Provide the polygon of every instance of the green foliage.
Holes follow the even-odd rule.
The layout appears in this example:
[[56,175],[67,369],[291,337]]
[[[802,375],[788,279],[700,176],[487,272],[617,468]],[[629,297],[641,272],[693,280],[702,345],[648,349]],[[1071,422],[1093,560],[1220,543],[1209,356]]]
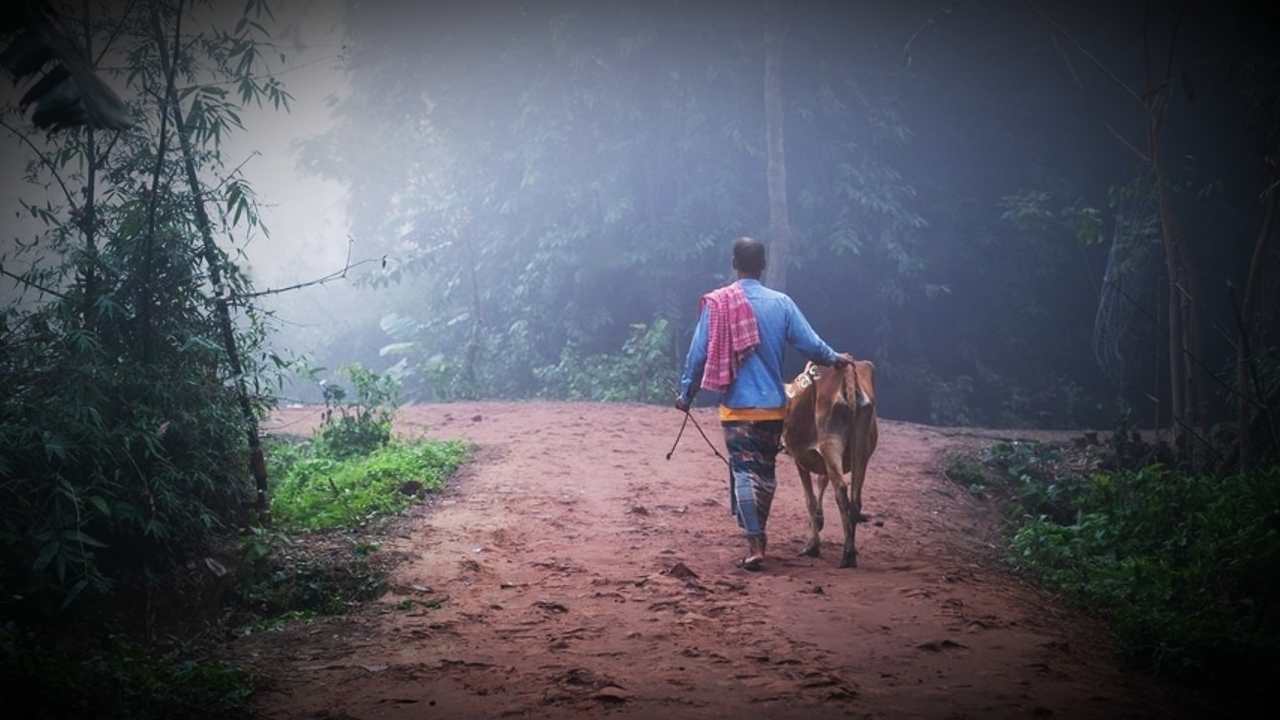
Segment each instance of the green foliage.
[[1224,478],[1180,473],[1159,466],[1086,474],[1072,469],[1071,450],[1039,442],[998,443],[986,453],[986,470],[973,469],[973,458],[947,463],[947,475],[955,481],[972,486],[980,476],[989,479],[991,490],[1010,502],[1011,533],[1010,556],[1014,566],[1075,601],[1108,616],[1125,655],[1172,677],[1203,683],[1248,682],[1275,670],[1280,656],[1280,468]]
[[42,647],[40,651],[32,652],[32,638],[11,626],[0,627],[0,669],[10,687],[23,688],[28,706],[40,707],[40,718],[108,717],[153,720],[181,717],[195,720],[246,716],[250,711],[248,701],[254,689],[251,677],[241,669],[219,661],[200,657],[190,649],[180,646],[159,651],[134,644],[122,636],[112,635],[96,647],[80,649]]
[[64,605],[86,590],[105,591],[116,576],[188,551],[243,514],[252,492],[244,473],[245,443],[237,399],[219,377],[226,358],[197,339],[215,336],[215,328],[201,315],[173,316],[175,331],[189,335],[190,342],[164,346],[148,364],[133,355],[125,337],[76,342],[88,334],[63,324],[55,313],[41,313],[27,322],[28,331],[0,351],[0,361],[11,389],[0,401],[0,455],[4,467],[6,502],[0,505],[0,553],[4,553],[5,585],[19,593],[61,592]]
[[631,334],[618,354],[598,354],[584,357],[572,346],[563,349],[559,364],[537,369],[534,373],[542,388],[540,392],[543,396],[569,400],[585,400],[610,402],[623,401],[654,403],[667,403],[672,397],[675,384],[675,361],[672,355],[672,340],[667,320],[659,319],[651,325],[633,324]]
[[1052,586],[1085,603],[1107,610],[1125,651],[1174,676],[1217,682],[1272,671],[1280,661],[1280,620],[1275,611],[1280,586],[1280,471],[1269,471],[1224,478],[1176,474],[1154,466],[1143,470],[1095,476],[1079,499],[1080,520],[1063,525],[1042,516],[1031,518],[1012,538],[1014,562]]
[[342,368],[354,390],[354,401],[346,403],[347,393],[339,384],[321,383],[325,408],[315,442],[321,446],[319,454],[331,458],[342,459],[371,452],[386,445],[391,440],[391,426],[399,400],[400,384],[394,377],[375,373],[356,363]]
[[951,481],[967,489],[977,497],[983,497],[988,480],[986,470],[982,462],[966,453],[960,452],[955,452],[947,455],[944,461],[944,474]]
[[1058,522],[1069,523],[1076,519],[1080,500],[1086,489],[1086,481],[1078,474],[1063,468],[1063,452],[1061,448],[1046,443],[1013,441],[997,443],[988,452],[988,460],[1003,476],[1006,490],[1011,492],[1021,512],[1028,515],[1048,517]]
[[375,516],[397,512],[408,506],[420,493],[439,489],[467,456],[462,443],[429,441],[392,442],[391,426],[399,400],[400,382],[389,374],[377,374],[356,363],[342,369],[352,387],[353,399],[340,384],[321,382],[325,405],[320,426],[311,440],[303,442],[274,441],[267,448],[268,471],[273,482],[272,515],[286,526],[315,530],[358,525]]
[[[276,472],[273,477],[272,514],[284,525],[309,529],[319,529],[356,526],[375,516],[398,512],[411,504],[420,492],[439,490],[466,457],[466,447],[458,442],[419,441],[415,442],[394,442],[363,456],[336,457],[326,454],[327,446],[322,443],[285,449],[281,455],[289,459],[274,458],[272,462]],[[280,444],[270,449],[273,456]]]
[[[244,422],[235,391],[236,378],[215,309],[215,291],[233,299],[237,311],[233,331],[253,411],[261,413],[272,403],[273,376],[285,363],[262,347],[270,322],[253,304],[251,285],[230,254],[217,247],[210,254],[196,228],[195,205],[207,199],[218,232],[235,241],[261,231],[251,186],[222,163],[220,140],[239,127],[239,104],[287,96],[276,82],[253,79],[263,66],[256,58],[270,45],[265,28],[244,24],[229,32],[214,26],[185,31],[175,55],[182,110],[190,132],[191,159],[199,176],[224,181],[196,191],[186,186],[183,160],[170,120],[165,141],[159,137],[166,79],[151,21],[153,5],[164,32],[171,33],[176,21],[171,3],[140,3],[132,12],[75,19],[101,46],[110,39],[123,65],[116,70],[136,124],[119,134],[67,132],[32,141],[45,152],[29,161],[26,178],[40,202],[25,204],[43,228],[32,240],[0,253],[0,265],[18,279],[19,298],[0,312],[0,372],[7,386],[0,404],[0,581],[6,589],[4,601],[55,609],[119,585],[121,580],[146,570],[158,570],[207,543],[216,534],[246,520],[251,501]],[[240,100],[228,99],[224,84],[241,84]],[[208,278],[218,269],[224,287],[215,289]],[[215,201],[226,188],[226,215]],[[12,133],[21,134],[22,122],[11,117]]]

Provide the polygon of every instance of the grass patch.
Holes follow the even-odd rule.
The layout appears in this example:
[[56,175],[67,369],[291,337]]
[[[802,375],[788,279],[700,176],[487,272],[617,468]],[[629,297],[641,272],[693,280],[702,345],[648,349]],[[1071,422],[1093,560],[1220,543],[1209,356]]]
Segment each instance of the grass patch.
[[406,508],[426,493],[439,490],[467,457],[467,447],[458,441],[393,441],[363,455],[340,457],[327,452],[328,446],[310,441],[301,443],[274,442],[269,449],[271,475],[275,483],[272,493],[272,516],[282,525],[298,529],[317,530],[357,526],[374,517],[396,513]]

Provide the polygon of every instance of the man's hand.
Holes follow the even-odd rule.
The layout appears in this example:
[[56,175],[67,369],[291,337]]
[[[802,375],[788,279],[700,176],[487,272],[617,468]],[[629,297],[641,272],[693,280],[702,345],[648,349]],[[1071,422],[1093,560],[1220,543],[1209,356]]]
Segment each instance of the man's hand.
[[677,396],[675,403],[675,408],[686,413],[690,410],[690,401],[682,396]]
[[855,364],[855,359],[848,353],[838,353],[836,359],[833,365],[837,368],[840,368]]

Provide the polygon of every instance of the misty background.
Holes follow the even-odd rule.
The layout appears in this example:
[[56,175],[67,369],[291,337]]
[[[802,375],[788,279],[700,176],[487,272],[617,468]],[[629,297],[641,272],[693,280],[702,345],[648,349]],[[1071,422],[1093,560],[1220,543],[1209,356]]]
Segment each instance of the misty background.
[[[1158,212],[1145,159],[1147,116],[1129,92],[1177,59],[1164,151],[1212,324],[1205,334],[1204,367],[1229,377],[1228,282],[1240,280],[1264,206],[1258,197],[1274,107],[1259,107],[1256,90],[1274,78],[1273,24],[1228,10],[1183,23],[1173,13],[1072,3],[921,2],[764,4],[652,3],[405,3],[300,0],[272,3],[271,39],[286,56],[268,65],[293,97],[289,112],[250,106],[223,145],[223,164],[239,166],[257,193],[267,230],[219,241],[244,253],[243,266],[259,291],[305,281],[369,259],[330,283],[262,298],[276,319],[269,345],[329,370],[354,361],[401,378],[407,398],[426,401],[489,397],[667,401],[694,324],[698,295],[730,279],[728,246],[738,234],[759,237],[785,258],[787,291],[830,345],[876,362],[884,416],[943,424],[1074,427],[1107,425],[1129,410],[1140,424],[1167,423],[1168,364]],[[778,55],[790,240],[776,243],[769,205],[765,65],[771,42]],[[42,192],[20,184],[25,150],[8,135],[0,145],[9,183],[2,200],[16,237],[26,228],[16,198]],[[318,400],[316,383],[301,376],[282,393],[286,400]],[[1226,397],[1210,382],[1208,404],[1220,410]]]

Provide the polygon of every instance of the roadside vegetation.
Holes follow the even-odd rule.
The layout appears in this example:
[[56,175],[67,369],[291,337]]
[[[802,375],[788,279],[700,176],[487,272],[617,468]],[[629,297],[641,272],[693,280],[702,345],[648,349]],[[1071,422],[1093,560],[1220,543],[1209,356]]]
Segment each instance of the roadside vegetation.
[[1008,560],[1013,567],[1081,607],[1108,619],[1120,651],[1132,663],[1188,685],[1223,688],[1246,688],[1280,671],[1280,470],[1274,467],[1223,475],[1195,472],[1171,463],[1168,449],[1121,428],[1106,445],[1085,437],[1074,443],[1001,442],[983,450],[952,453],[943,466],[947,477],[977,497],[997,500],[1005,511]]
[[271,508],[273,521],[284,528],[316,530],[358,527],[371,519],[403,510],[424,494],[441,489],[466,456],[466,447],[458,442],[393,440],[391,426],[399,385],[393,378],[376,375],[357,364],[343,369],[354,389],[354,402],[344,403],[347,393],[340,384],[326,383],[323,387],[325,402],[323,421],[314,438],[302,440],[275,439],[268,447],[269,475],[273,480]]
[[[355,365],[341,369],[350,391],[340,382],[325,382],[323,420],[312,437],[267,437],[265,445],[272,486],[270,512],[245,527],[215,529],[168,563],[157,562],[140,574],[102,569],[109,589],[68,602],[65,610],[50,616],[67,623],[62,633],[47,633],[33,614],[19,615],[0,626],[0,666],[7,676],[33,689],[48,717],[94,716],[143,718],[243,716],[258,682],[251,674],[218,656],[218,642],[227,638],[280,630],[288,625],[346,613],[386,591],[386,576],[397,559],[381,552],[381,536],[397,514],[442,488],[467,456],[467,446],[455,441],[409,440],[394,437],[391,429],[399,394],[398,383]],[[36,612],[37,605],[21,595],[9,595],[6,610]],[[122,616],[118,605],[139,601],[148,608],[145,618]]]
[[[225,162],[223,140],[242,129],[245,105],[288,111],[292,98],[274,73],[288,58],[267,29],[274,19],[266,0],[249,0],[240,12],[210,15],[190,2],[149,0],[115,8],[104,3],[56,4],[62,41],[77,51],[88,46],[100,72],[123,90],[131,125],[111,131],[74,126],[42,134],[25,108],[5,108],[0,117],[3,134],[31,153],[17,185],[25,237],[0,251],[0,272],[13,299],[0,312],[0,554],[0,674],[40,708],[39,717],[205,718],[246,716],[256,680],[219,653],[225,639],[341,612],[382,593],[392,558],[380,550],[379,533],[402,511],[442,487],[467,454],[461,444],[393,438],[391,428],[400,393],[400,382],[352,364],[321,384],[325,416],[313,438],[261,438],[260,423],[276,405],[286,377],[303,366],[269,340],[277,328],[261,299],[278,291],[258,291],[242,267],[248,242],[267,235],[254,189],[238,167]],[[0,32],[5,58],[31,51],[34,35],[17,35]]]

